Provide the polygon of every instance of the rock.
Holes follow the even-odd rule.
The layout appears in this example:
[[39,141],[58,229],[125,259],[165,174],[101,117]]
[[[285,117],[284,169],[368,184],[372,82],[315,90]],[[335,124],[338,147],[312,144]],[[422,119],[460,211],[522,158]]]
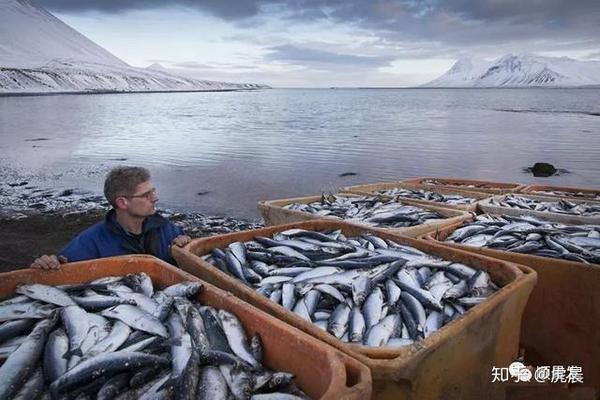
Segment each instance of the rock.
[[531,171],[535,177],[548,177],[552,176],[558,172],[558,171],[553,165],[548,163],[538,162],[539,163],[535,163],[533,167],[531,167]]

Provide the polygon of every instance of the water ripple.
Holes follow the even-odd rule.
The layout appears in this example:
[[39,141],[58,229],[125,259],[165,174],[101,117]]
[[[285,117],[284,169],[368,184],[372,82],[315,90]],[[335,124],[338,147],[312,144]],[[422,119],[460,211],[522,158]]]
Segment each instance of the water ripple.
[[[383,90],[364,89],[360,90],[273,90],[253,92],[60,96],[0,98],[0,179],[18,170],[37,177],[39,186],[75,186],[101,194],[101,175],[114,165],[124,163],[150,166],[163,199],[173,206],[184,209],[256,217],[255,202],[261,199],[307,194],[374,180],[388,180],[420,175],[458,176],[529,183],[542,181],[522,173],[522,168],[538,161],[550,162],[573,173],[544,180],[548,184],[600,186],[600,128],[595,117],[599,114],[600,90],[476,90]],[[95,171],[91,179],[81,180],[86,171]],[[358,176],[338,177],[342,172],[356,172]],[[210,191],[209,195],[198,197],[199,188]],[[36,137],[50,140],[32,142]]]

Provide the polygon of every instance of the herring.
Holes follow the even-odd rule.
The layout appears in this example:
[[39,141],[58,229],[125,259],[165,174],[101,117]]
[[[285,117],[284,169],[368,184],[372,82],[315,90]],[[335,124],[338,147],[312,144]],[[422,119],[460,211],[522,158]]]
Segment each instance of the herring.
[[[369,330],[389,316],[394,315],[399,319],[388,340],[371,340],[371,343],[409,343],[409,340],[400,341],[395,339],[410,339],[412,344],[439,329],[450,320],[445,318],[438,324],[440,314],[448,305],[453,309],[465,306],[469,308],[479,303],[498,289],[486,273],[462,264],[437,258],[410,246],[402,245],[370,233],[363,233],[356,237],[347,237],[339,230],[318,232],[299,229],[291,229],[275,233],[270,237],[258,236],[246,242],[237,242],[237,252],[244,252],[246,262],[241,272],[251,269],[260,277],[248,285],[264,296],[343,341],[367,345]],[[223,254],[231,248],[217,249],[202,258],[208,263],[217,266],[223,262]],[[455,316],[460,311],[452,311]]]

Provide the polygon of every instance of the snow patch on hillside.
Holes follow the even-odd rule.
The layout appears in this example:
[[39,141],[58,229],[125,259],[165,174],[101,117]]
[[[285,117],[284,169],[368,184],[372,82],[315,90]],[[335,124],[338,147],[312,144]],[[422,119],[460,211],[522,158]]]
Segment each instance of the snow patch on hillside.
[[424,87],[572,87],[600,85],[600,61],[580,61],[565,57],[545,57],[533,55],[517,55],[509,54],[492,61],[464,58],[460,59],[442,76],[424,85]]
[[88,92],[105,91],[163,91],[230,90],[269,88],[265,85],[218,82],[201,80],[178,76],[167,71],[159,65],[154,65],[149,68],[137,68],[129,65],[29,0],[0,0],[0,93]]

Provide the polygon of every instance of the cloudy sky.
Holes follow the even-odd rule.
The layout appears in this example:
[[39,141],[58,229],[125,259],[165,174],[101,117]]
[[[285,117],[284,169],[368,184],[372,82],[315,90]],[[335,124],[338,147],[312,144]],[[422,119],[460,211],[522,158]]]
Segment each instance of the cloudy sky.
[[567,56],[583,60],[600,59],[600,0],[594,0],[333,0],[298,0],[288,1],[266,0],[36,0],[43,6],[67,23],[130,64],[143,67],[156,63],[175,71],[203,79],[266,83],[276,87],[384,86],[393,87],[419,85],[442,75],[459,57],[494,58],[509,53],[532,53],[550,56]]

